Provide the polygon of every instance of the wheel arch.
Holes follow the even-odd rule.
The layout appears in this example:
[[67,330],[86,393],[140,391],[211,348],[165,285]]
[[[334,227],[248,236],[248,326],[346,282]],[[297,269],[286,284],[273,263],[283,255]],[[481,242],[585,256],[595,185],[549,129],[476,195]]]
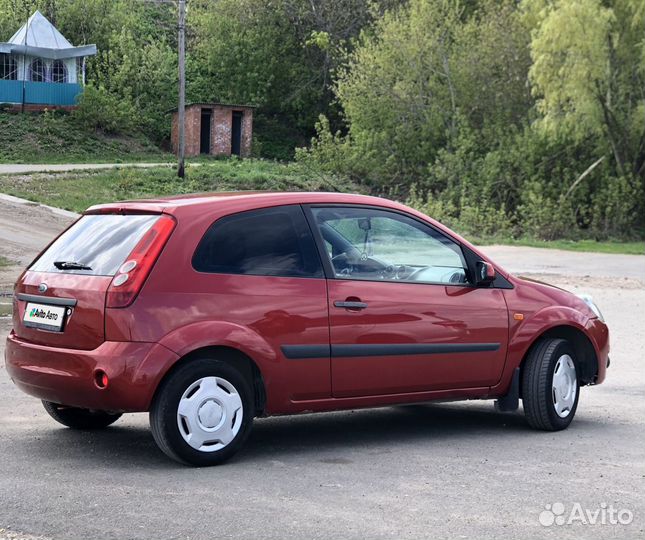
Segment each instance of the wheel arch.
[[579,377],[581,386],[591,384],[594,382],[598,373],[598,356],[593,344],[584,331],[574,326],[566,324],[559,324],[545,330],[536,337],[530,345],[523,356],[520,365],[520,372],[524,370],[525,363],[533,348],[544,338],[564,339],[570,343],[574,350],[577,367],[580,371]]
[[239,370],[249,383],[253,392],[255,407],[255,416],[263,416],[266,404],[266,388],[264,378],[258,364],[246,353],[234,347],[226,345],[208,345],[199,347],[186,353],[169,367],[157,383],[152,399],[154,400],[159,390],[167,379],[182,366],[196,359],[203,358],[207,358],[216,359],[226,363]]

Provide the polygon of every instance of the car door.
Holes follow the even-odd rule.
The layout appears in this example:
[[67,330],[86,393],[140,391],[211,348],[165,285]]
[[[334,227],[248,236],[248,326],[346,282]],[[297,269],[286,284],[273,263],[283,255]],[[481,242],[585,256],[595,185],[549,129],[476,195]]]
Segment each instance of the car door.
[[507,307],[501,289],[476,287],[468,282],[469,271],[460,245],[431,226],[407,214],[368,206],[352,205],[348,206],[311,206],[307,210],[327,267],[330,326],[332,395],[338,397],[417,392],[433,390],[483,387],[494,384],[500,377],[505,360],[508,329]]

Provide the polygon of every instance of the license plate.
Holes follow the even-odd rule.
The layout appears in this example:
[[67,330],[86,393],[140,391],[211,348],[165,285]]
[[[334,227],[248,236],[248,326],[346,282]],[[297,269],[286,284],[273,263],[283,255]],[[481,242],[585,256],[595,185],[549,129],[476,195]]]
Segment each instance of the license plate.
[[64,306],[56,306],[29,302],[26,307],[23,319],[24,326],[59,332],[62,331],[66,307]]

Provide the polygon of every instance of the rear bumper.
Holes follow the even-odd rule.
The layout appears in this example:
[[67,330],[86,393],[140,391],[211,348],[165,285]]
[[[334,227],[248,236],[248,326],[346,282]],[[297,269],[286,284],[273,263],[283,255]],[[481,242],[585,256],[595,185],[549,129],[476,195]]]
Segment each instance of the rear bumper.
[[[6,370],[18,388],[28,394],[41,399],[71,406],[101,410],[138,412],[148,410],[163,368],[177,360],[177,356],[168,349],[156,343],[118,342],[105,342],[93,350],[80,350],[43,346],[20,340],[12,331],[7,338],[5,353]],[[99,388],[95,382],[95,373],[98,369],[108,374],[109,382],[107,388]]]

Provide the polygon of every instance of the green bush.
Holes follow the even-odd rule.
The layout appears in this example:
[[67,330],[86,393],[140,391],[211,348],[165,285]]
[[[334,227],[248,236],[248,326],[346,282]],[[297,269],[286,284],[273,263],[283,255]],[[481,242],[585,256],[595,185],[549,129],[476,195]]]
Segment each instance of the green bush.
[[519,205],[517,210],[523,233],[530,237],[542,240],[553,240],[559,238],[571,237],[575,232],[575,220],[570,204],[564,200],[556,200],[545,195],[541,184],[535,183],[525,187],[522,204]]
[[631,180],[624,177],[616,178],[610,177],[593,196],[593,203],[591,211],[591,229],[595,237],[600,239],[609,238],[617,238],[636,239],[645,236],[645,226],[643,222],[645,214],[645,201],[643,195],[643,182],[638,179]]
[[291,126],[279,118],[272,116],[259,113],[254,115],[253,122],[254,139],[253,142],[253,153],[257,157],[282,161],[291,161],[294,157],[295,148],[302,145],[304,141],[303,137]]
[[81,95],[78,108],[73,112],[73,116],[78,123],[86,128],[91,128],[108,133],[130,133],[136,130],[138,114],[136,110],[132,104],[126,100],[119,98],[102,87],[96,87],[88,84]]
[[489,205],[454,204],[451,200],[444,195],[435,196],[431,195],[420,196],[414,188],[405,203],[410,206],[441,222],[461,234],[476,240],[483,238],[508,238],[514,235],[513,217],[508,215],[504,208],[497,209]]

